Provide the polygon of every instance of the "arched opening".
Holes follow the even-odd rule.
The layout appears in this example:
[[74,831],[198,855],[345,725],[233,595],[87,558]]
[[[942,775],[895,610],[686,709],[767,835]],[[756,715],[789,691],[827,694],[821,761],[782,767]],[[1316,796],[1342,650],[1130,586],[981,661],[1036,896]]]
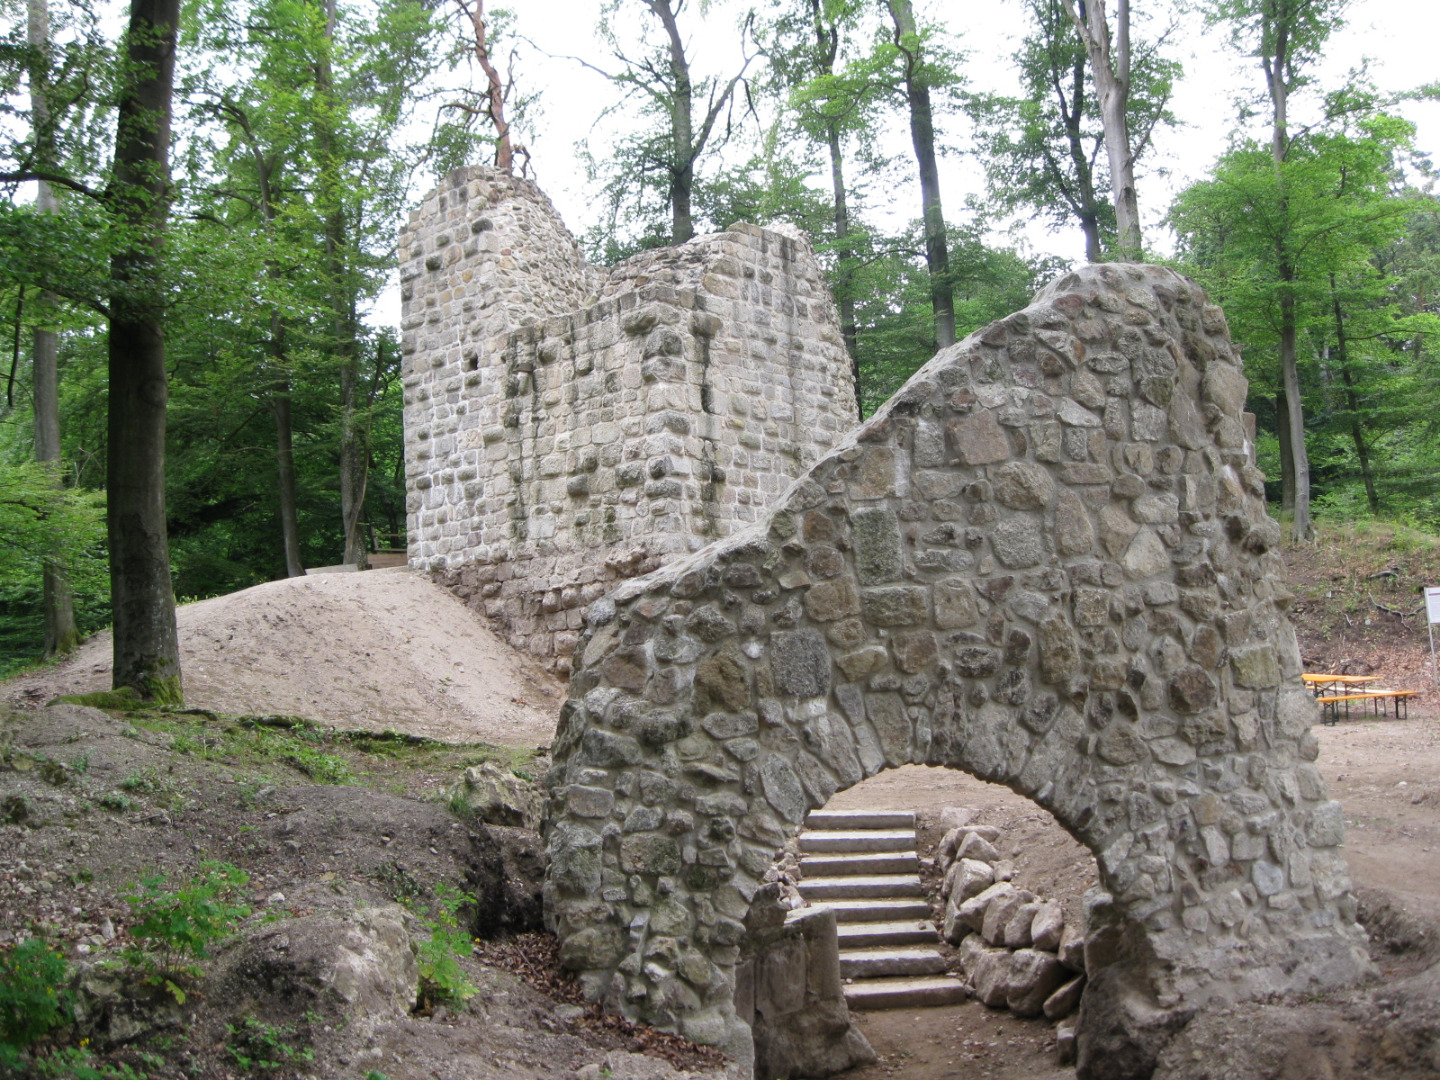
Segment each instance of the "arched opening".
[[945,766],[1003,786],[1043,807],[1096,856],[1104,895],[1090,905],[1085,951],[1090,972],[1077,1040],[1082,1076],[1144,1076],[1167,1035],[1204,1001],[1343,983],[1366,969],[1340,844],[1343,823],[1315,768],[1314,703],[1304,688],[1259,475],[1249,461],[1241,413],[1246,389],[1219,313],[1191,283],[1157,267],[1101,266],[1070,275],[1043,291],[1032,306],[934,357],[889,404],[791,487],[756,526],[618,589],[589,608],[549,778],[547,919],[591,995],[609,1006],[745,1057],[750,1031],[734,1012],[735,976],[752,901],[775,852],[799,833],[808,813],[875,774],[909,765]]
[[[820,814],[812,814],[796,855],[784,862],[789,903],[828,904],[837,910],[837,953],[850,1022],[881,1061],[852,1073],[863,1080],[903,1061],[908,1075],[951,1075],[958,1065],[1003,1062],[1018,1075],[1061,1074],[1073,1051],[1074,1014],[1083,988],[1083,898],[1098,880],[1094,857],[1041,808],[1007,789],[947,768],[908,766],[880,773],[835,796]],[[755,1015],[740,1010],[755,1032],[757,1075],[822,1075],[823,1056],[799,1070],[786,1070],[784,1059],[826,1044],[809,1031],[779,1042],[780,1061],[773,1060],[766,1020]],[[960,918],[965,902],[977,899],[978,917]],[[997,906],[987,937],[983,910]],[[853,856],[835,853],[860,848],[878,853]],[[997,910],[1008,899],[1009,914]]]

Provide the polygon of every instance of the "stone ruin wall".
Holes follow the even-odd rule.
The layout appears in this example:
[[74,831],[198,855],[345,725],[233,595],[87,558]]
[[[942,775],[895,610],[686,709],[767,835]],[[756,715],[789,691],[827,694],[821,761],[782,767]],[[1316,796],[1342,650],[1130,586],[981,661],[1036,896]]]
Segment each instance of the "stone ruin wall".
[[650,570],[750,523],[855,423],[856,408],[849,364],[824,276],[804,238],[745,225],[630,259],[608,274],[588,266],[551,205],[534,184],[486,167],[455,170],[413,215],[400,240],[409,565],[432,572],[504,629],[511,643],[566,675],[583,624],[582,609],[622,578]]
[[590,996],[621,1012],[745,1056],[750,1034],[735,1004],[746,918],[766,869],[812,808],[876,772],[913,762],[954,767],[1032,798],[1096,854],[1104,891],[1087,899],[1086,984],[1076,1033],[1081,1077],[1146,1078],[1167,1036],[1203,1003],[1343,985],[1369,970],[1341,844],[1344,818],[1316,767],[1315,702],[1302,683],[1276,523],[1268,517],[1242,414],[1247,386],[1222,313],[1191,282],[1161,268],[1119,264],[1086,268],[1049,285],[1030,306],[938,354],[889,403],[829,452],[752,527],[618,588],[589,608],[548,777],[546,919]]

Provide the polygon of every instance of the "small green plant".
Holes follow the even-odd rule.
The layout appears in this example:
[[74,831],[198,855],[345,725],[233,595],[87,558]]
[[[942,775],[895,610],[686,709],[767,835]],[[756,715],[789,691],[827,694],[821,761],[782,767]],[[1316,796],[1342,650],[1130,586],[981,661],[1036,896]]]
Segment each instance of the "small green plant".
[[120,791],[111,791],[103,794],[97,799],[97,803],[103,808],[119,812],[126,812],[138,809],[141,805],[138,800],[134,799]]
[[43,940],[31,938],[0,954],[0,1047],[8,1047],[12,1053],[28,1046],[54,1028],[68,1022],[71,1014],[72,996],[66,987],[70,974],[70,965],[61,954],[51,949]]
[[458,913],[468,900],[458,889],[444,882],[437,882],[434,887],[436,899],[434,917],[419,920],[430,930],[430,939],[419,943],[416,950],[420,977],[419,1007],[425,1012],[440,1004],[463,1004],[478,992],[459,965],[459,959],[473,954],[473,945],[469,935],[459,924]]
[[239,920],[249,915],[249,907],[233,900],[249,881],[248,874],[228,863],[207,861],[200,863],[200,874],[173,891],[166,889],[164,875],[153,875],[138,882],[134,892],[123,896],[136,918],[129,931],[136,941],[150,944],[128,957],[138,966],[150,969],[157,982],[161,980],[179,1004],[184,1004],[185,993],[172,981],[175,976],[186,973],[175,965],[182,954],[198,959],[208,958],[208,947],[230,934]]
[[245,1017],[239,1025],[227,1025],[228,1038],[226,1050],[239,1067],[247,1071],[262,1072],[274,1072],[291,1065],[314,1061],[314,1051],[310,1047],[293,1045],[291,1041],[297,1032],[293,1025],[271,1025],[250,1017]]
[[88,772],[90,765],[90,754],[87,752],[72,758],[69,764],[70,769],[78,775],[83,775]]
[[138,1072],[127,1064],[116,1064],[102,1060],[86,1047],[59,1047],[47,1054],[36,1056],[28,1064],[26,1075],[34,1080],[147,1080],[147,1074]]

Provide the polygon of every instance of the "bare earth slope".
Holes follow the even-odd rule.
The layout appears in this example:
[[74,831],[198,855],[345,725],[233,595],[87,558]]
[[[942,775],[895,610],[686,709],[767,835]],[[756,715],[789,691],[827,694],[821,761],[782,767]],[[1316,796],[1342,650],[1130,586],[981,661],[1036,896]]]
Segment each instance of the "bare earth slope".
[[[224,713],[297,715],[345,729],[398,730],[451,742],[479,742],[529,748],[550,743],[563,690],[555,678],[508,647],[448,591],[403,567],[356,574],[328,574],[276,581],[181,607],[178,613],[186,703]],[[71,660],[0,685],[0,700],[31,708],[58,695],[110,688],[111,636],[105,632],[87,641]]]

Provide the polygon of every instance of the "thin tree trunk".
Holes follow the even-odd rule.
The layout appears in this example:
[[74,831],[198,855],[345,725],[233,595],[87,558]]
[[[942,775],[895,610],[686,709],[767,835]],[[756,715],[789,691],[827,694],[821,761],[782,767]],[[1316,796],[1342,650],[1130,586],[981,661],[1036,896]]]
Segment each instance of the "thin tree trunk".
[[[1277,272],[1281,288],[1279,295],[1279,359],[1289,421],[1294,480],[1294,502],[1291,535],[1295,542],[1305,541],[1314,537],[1310,510],[1310,473],[1304,426],[1303,403],[1299,381],[1297,352],[1298,318],[1296,296],[1297,274],[1287,243],[1288,236],[1284,233],[1276,240]],[[1288,85],[1286,81],[1289,42],[1288,25],[1282,17],[1273,23],[1264,39],[1273,43],[1273,53],[1265,52],[1263,63],[1273,107],[1272,154],[1279,196],[1279,210],[1282,221],[1288,212],[1283,166],[1288,152]],[[1267,10],[1266,19],[1274,18]]]
[[1089,263],[1099,262],[1103,258],[1099,221],[1099,206],[1090,158],[1085,149],[1082,131],[1084,92],[1085,60],[1077,54],[1071,73],[1070,109],[1063,111],[1069,153],[1075,171],[1079,189],[1077,215],[1085,241],[1086,258]]
[[326,23],[325,43],[316,65],[316,81],[325,116],[318,126],[321,196],[325,203],[324,220],[326,263],[330,287],[331,316],[339,378],[340,439],[338,468],[344,543],[342,561],[364,570],[368,564],[365,538],[360,527],[367,481],[367,454],[360,428],[358,326],[346,252],[346,226],[338,135],[335,129],[335,116],[342,107],[335,92],[331,59],[337,24],[336,0],[323,0]]
[[[284,319],[277,308],[271,311],[268,348],[271,368],[270,403],[276,426],[278,505],[281,524],[282,550],[288,577],[304,576],[305,571],[300,553],[293,441],[293,428]],[[239,121],[255,161],[260,208],[268,230],[273,234],[278,214],[274,201],[271,183],[275,160],[266,157],[252,137],[248,118],[238,107],[232,115]],[[266,260],[267,277],[278,283],[283,277],[283,271],[274,259]]]
[[854,275],[854,252],[849,239],[848,203],[838,125],[832,124],[827,133],[835,204],[834,223],[837,247],[836,290],[842,337],[851,363],[852,380],[854,384],[858,418],[863,418],[863,408],[860,397],[860,375],[858,353],[858,338],[853,279]]
[[1118,0],[1115,41],[1112,49],[1105,0],[1088,0],[1077,10],[1074,0],[1064,0],[1071,18],[1085,43],[1094,80],[1112,186],[1118,233],[1118,253],[1123,259],[1137,261],[1143,258],[1143,243],[1128,122],[1131,75],[1130,0]]
[[919,71],[918,39],[910,0],[886,0],[895,29],[894,41],[905,57],[905,78],[913,148],[916,156],[922,195],[923,226],[937,349],[955,344],[956,334],[953,293],[948,264],[948,241],[942,206],[934,142],[933,119],[929,90]]
[[1369,453],[1369,448],[1365,440],[1360,415],[1360,406],[1354,380],[1349,367],[1348,344],[1340,301],[1335,291],[1335,275],[1331,274],[1331,286],[1332,308],[1337,340],[1337,355],[1342,381],[1345,387],[1350,431],[1360,466],[1370,512],[1373,516],[1379,513],[1379,500]]
[[137,230],[142,239],[112,258],[108,354],[109,402],[107,481],[112,613],[114,624],[113,686],[134,688],[142,696],[165,704],[183,700],[174,598],[169,565],[164,482],[167,382],[162,316],[164,292],[157,278],[159,251],[168,211],[170,120],[179,0],[132,0],[126,43],[128,74],[118,108],[112,203],[121,220]]
[[[863,419],[863,406],[861,402],[856,315],[853,283],[854,271],[848,212],[848,194],[844,171],[843,151],[839,123],[832,120],[826,127],[826,141],[830,158],[834,208],[834,222],[837,264],[836,271],[836,290],[842,337],[850,360],[858,417]],[[809,0],[817,46],[817,67],[824,75],[833,75],[839,37],[835,28],[826,26],[820,0]]]
[[291,388],[286,366],[284,324],[278,312],[271,312],[270,346],[274,370],[270,394],[272,411],[276,424],[278,499],[286,574],[290,577],[304,576],[306,572],[300,554],[291,408]]
[[513,151],[510,136],[510,126],[505,116],[505,86],[493,64],[489,52],[483,0],[455,0],[461,10],[471,21],[474,38],[474,49],[476,57],[487,79],[487,113],[496,130],[495,149],[495,166],[507,172],[512,171]]
[[660,20],[667,36],[670,68],[673,90],[671,101],[671,126],[670,199],[672,215],[671,243],[676,245],[684,243],[694,236],[692,205],[694,178],[694,161],[700,149],[694,145],[693,118],[693,84],[683,41],[670,0],[644,0],[647,6]]
[[1277,392],[1275,402],[1276,412],[1277,434],[1279,445],[1281,472],[1281,512],[1292,513],[1295,505],[1295,473],[1290,424],[1291,420],[1287,402],[1287,397],[1283,385]]
[[[51,329],[36,325],[32,340],[33,406],[35,457],[38,463],[55,463],[55,483],[62,484],[58,375],[58,335]],[[53,168],[56,162],[48,96],[49,13],[47,0],[27,0],[27,42],[33,55],[29,78],[36,163],[43,169]],[[44,657],[72,652],[80,642],[72,593],[62,565],[55,559],[46,559],[43,569]],[[36,211],[41,214],[57,213],[58,207],[49,182],[37,181]],[[58,303],[55,294],[47,291],[41,293],[39,307],[43,317]]]

